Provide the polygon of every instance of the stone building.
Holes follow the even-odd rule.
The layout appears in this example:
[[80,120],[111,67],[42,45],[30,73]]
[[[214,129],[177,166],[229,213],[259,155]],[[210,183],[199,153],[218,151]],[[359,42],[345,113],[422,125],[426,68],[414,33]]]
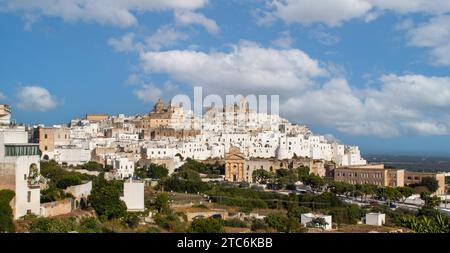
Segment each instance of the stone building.
[[146,129],[163,128],[169,128],[173,127],[178,128],[178,126],[182,126],[184,124],[184,120],[183,107],[179,106],[175,106],[170,103],[166,106],[160,99],[154,106],[153,110],[147,115],[143,116],[141,120],[136,122],[136,128]]
[[70,141],[70,129],[63,127],[38,127],[37,131],[35,131],[34,141],[39,144],[39,148],[42,155],[41,159],[47,160],[54,159],[54,155],[55,149],[57,145],[67,145]]
[[240,149],[237,147],[231,146],[228,153],[225,154],[225,178],[227,181],[238,182],[247,181],[245,177],[244,176],[244,165],[245,161],[243,153],[241,153]]
[[153,141],[161,140],[163,139],[170,138],[174,138],[180,140],[184,140],[191,137],[194,137],[200,134],[201,132],[200,130],[188,129],[177,129],[165,127],[158,127],[160,128],[148,129],[144,129],[142,132],[141,137],[144,138],[148,138]]
[[420,184],[423,178],[428,177],[430,177],[436,179],[438,183],[438,189],[435,193],[435,194],[440,195],[444,195],[445,193],[445,185],[446,187],[445,180],[445,173],[422,172],[418,172],[406,171],[404,180],[406,185]]
[[110,117],[106,114],[86,114],[86,115],[85,119],[91,122],[99,122],[107,120]]
[[379,186],[402,187],[404,186],[404,179],[405,171],[402,169],[386,169],[383,164],[369,164],[367,165],[360,165],[341,167],[336,168],[334,172],[334,180],[348,183],[353,184],[371,184]]

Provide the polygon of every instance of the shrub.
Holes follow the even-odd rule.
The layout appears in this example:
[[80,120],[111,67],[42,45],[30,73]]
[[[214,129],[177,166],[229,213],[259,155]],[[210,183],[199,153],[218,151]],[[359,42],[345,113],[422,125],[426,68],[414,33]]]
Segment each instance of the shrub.
[[223,221],[219,219],[210,218],[206,219],[198,219],[193,221],[190,226],[188,230],[189,233],[222,233],[224,232]]
[[74,218],[63,219],[41,218],[36,218],[31,220],[31,222],[28,227],[30,232],[35,233],[66,233],[70,232],[77,231],[77,226],[76,222]]
[[11,200],[14,198],[15,194],[13,191],[9,190],[0,190],[0,233],[5,232],[11,233],[15,231],[15,226],[13,220],[13,213],[12,209],[10,205]]
[[247,228],[248,226],[246,222],[245,224],[245,222],[235,218],[234,219],[224,220],[223,223],[224,226],[232,227]]
[[252,231],[265,230],[268,228],[268,224],[263,220],[259,219],[253,219],[251,222],[251,229]]

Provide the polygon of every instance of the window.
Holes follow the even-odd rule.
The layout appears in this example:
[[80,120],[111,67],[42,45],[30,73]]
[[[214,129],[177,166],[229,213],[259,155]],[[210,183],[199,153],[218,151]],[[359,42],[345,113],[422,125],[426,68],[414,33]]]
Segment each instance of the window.
[[27,194],[27,200],[29,204],[31,201],[31,191],[28,191]]
[[30,145],[25,144],[23,145],[5,145],[5,156],[29,156],[40,155],[39,150],[39,146],[37,145]]
[[48,147],[46,145],[44,149],[45,149],[46,152],[48,149]]
[[46,133],[44,136],[45,139],[48,139],[48,135]]
[[27,180],[27,174],[24,174],[24,180]]

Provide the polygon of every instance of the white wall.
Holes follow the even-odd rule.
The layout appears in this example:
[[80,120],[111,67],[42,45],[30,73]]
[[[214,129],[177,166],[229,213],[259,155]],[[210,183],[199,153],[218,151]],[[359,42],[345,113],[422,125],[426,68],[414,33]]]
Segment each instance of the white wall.
[[136,182],[128,181],[124,183],[124,195],[121,199],[124,201],[127,206],[128,211],[144,211],[145,207],[144,206],[144,183],[142,182]]

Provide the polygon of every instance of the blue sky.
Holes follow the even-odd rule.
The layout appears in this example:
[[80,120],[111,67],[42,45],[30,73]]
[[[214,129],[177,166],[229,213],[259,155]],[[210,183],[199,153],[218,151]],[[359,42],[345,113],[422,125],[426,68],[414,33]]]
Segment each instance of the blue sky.
[[112,1],[60,0],[26,1],[22,0],[0,0],[0,102],[12,105],[17,122],[51,124],[64,123],[75,117],[81,117],[86,113],[135,114],[148,112],[156,99],[162,97],[166,100],[179,93],[191,95],[193,86],[202,86],[205,94],[280,94],[280,114],[294,122],[307,124],[315,132],[333,135],[344,143],[360,145],[364,153],[378,153],[450,155],[450,2],[443,0],[339,0],[259,0],[237,1],[203,0],[116,0]]

